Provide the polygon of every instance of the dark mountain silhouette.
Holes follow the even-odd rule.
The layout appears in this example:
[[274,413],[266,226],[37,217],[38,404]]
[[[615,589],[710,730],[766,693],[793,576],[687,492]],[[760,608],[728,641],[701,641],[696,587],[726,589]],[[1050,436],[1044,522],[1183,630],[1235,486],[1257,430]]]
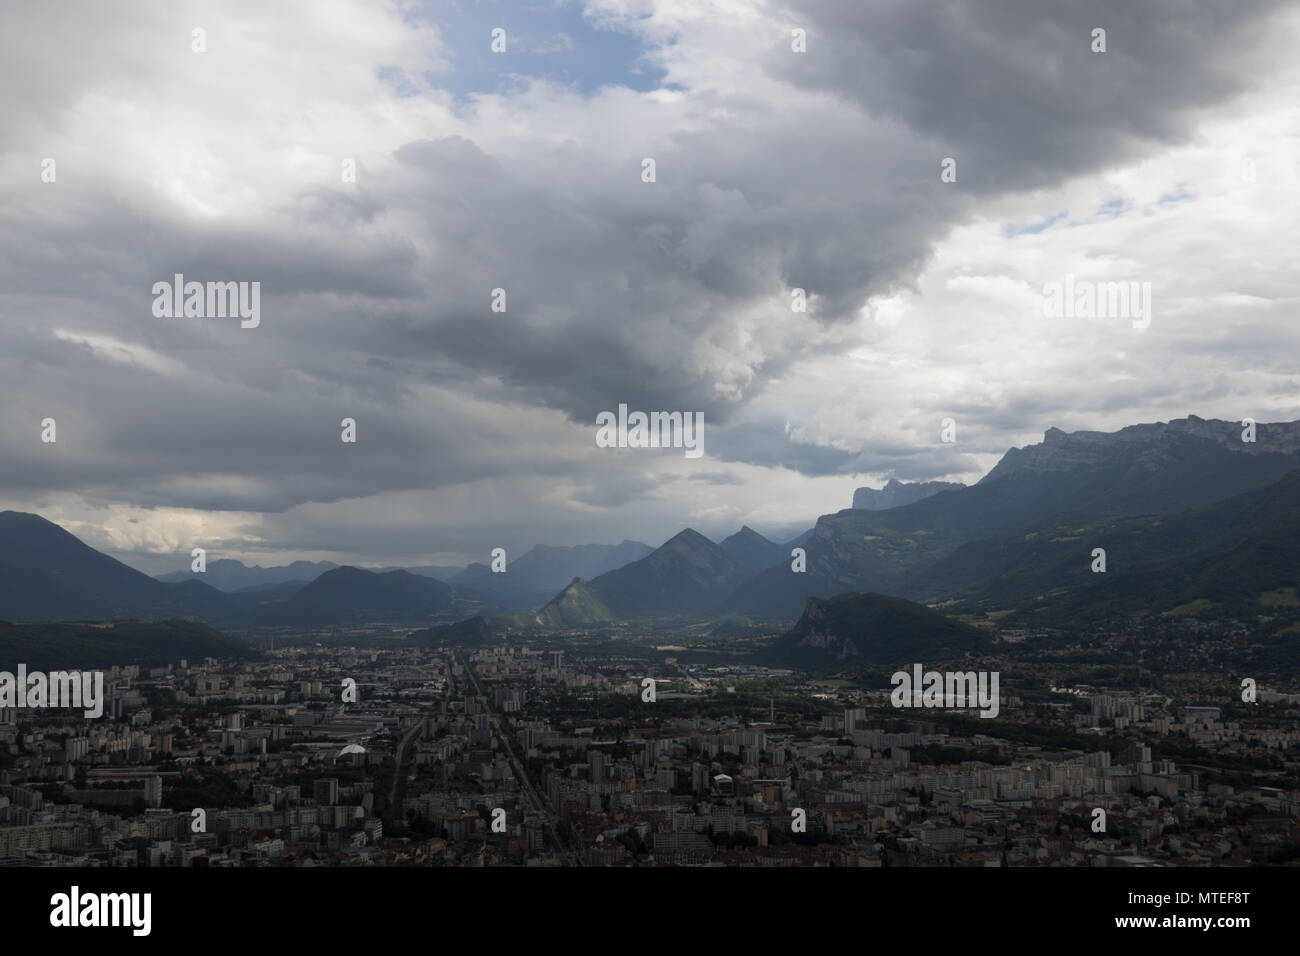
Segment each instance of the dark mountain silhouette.
[[[1162,519],[1128,522],[1118,525],[1108,543],[1106,573],[1077,573],[1061,580],[1073,585],[1020,601],[1021,611],[1006,620],[1013,623],[1068,625],[1079,622],[1165,613],[1192,616],[1229,616],[1250,624],[1253,629],[1266,629],[1273,608],[1300,606],[1300,474],[1298,470],[1269,488],[1232,497],[1225,502]],[[982,593],[996,595],[1007,587],[1000,575],[984,586]],[[1042,560],[1060,563],[1060,556],[1052,552]]]
[[408,640],[430,646],[439,646],[463,644],[477,645],[490,642],[494,637],[493,631],[483,617],[476,616],[465,620],[454,623],[439,625],[411,634]]
[[210,586],[202,575],[194,574],[175,584],[153,579],[88,546],[57,525],[31,513],[4,512],[0,514],[0,620],[28,621],[196,618],[221,625],[315,626],[373,621],[426,622],[453,610],[452,589],[446,583],[400,571],[381,573],[352,568],[333,568],[310,581],[266,584],[228,594]]
[[493,572],[487,563],[473,563],[451,579],[450,583],[467,596],[517,611],[531,610],[545,604],[576,577],[588,580],[642,558],[653,550],[641,542],[625,540],[617,545],[592,544],[568,547],[537,546],[514,559],[507,559],[505,572]]
[[772,645],[769,656],[777,663],[803,669],[841,668],[859,665],[892,667],[955,658],[992,647],[992,637],[976,628],[953,620],[931,609],[900,598],[877,594],[845,593],[830,599],[811,598],[795,626]]
[[187,660],[200,664],[204,657],[239,658],[254,656],[250,645],[222,634],[200,623],[174,620],[156,622],[124,621],[108,624],[42,622],[17,624],[0,621],[0,661],[25,663],[32,670],[81,670],[127,664],[155,666]]
[[[0,512],[0,618],[17,621],[197,618],[219,626],[320,626],[374,622],[429,624],[527,607],[533,624],[572,627],[615,620],[737,616],[760,627],[798,618],[810,597],[865,591],[923,601],[958,599],[980,607],[1079,608],[1102,595],[1114,611],[1141,606],[1142,594],[1124,579],[1139,572],[1162,582],[1158,605],[1168,593],[1181,605],[1246,606],[1264,591],[1287,588],[1288,539],[1300,484],[1300,423],[1258,424],[1255,442],[1243,442],[1238,423],[1190,418],[1106,433],[1048,431],[1040,444],[1011,450],[980,483],[881,511],[850,509],[822,517],[806,537],[779,546],[747,527],[717,544],[688,528],[648,554],[588,577],[577,573],[548,592],[559,573],[615,563],[646,548],[638,542],[574,548],[533,548],[498,575],[474,565],[458,576],[458,586],[404,571],[375,572],[351,567],[331,569],[305,584],[287,580],[224,593],[199,574],[171,584],[149,577],[91,548],[60,527],[34,514]],[[1089,562],[1094,547],[1107,549],[1108,576],[1094,581]],[[1239,588],[1212,579],[1218,566],[1248,577]],[[806,573],[794,572],[788,550],[797,543],[808,553]],[[240,563],[216,561],[208,566],[238,575]],[[1277,584],[1253,592],[1256,579]]]
[[213,615],[223,606],[221,593],[196,581],[191,588],[162,583],[90,547],[59,526],[35,514],[7,511],[0,513],[0,619],[15,621],[98,620],[125,618],[158,619],[195,615],[198,609]]
[[749,574],[754,574],[771,567],[789,558],[790,549],[771,541],[747,526],[720,542],[719,546],[724,553]]
[[418,566],[388,566],[377,568],[367,568],[367,570],[375,570],[381,572],[385,572],[397,570],[403,570],[409,573],[432,578],[451,584],[453,578],[466,569],[462,566],[426,565]]
[[925,571],[923,578],[933,594],[958,599],[973,599],[986,606],[1002,606],[1072,587],[1099,584],[1102,580],[1091,571],[1093,548],[1104,548],[1107,560],[1106,581],[1111,583],[1127,574],[1203,554],[1222,554],[1248,542],[1264,542],[1300,525],[1300,470],[1265,488],[1239,494],[1213,504],[1171,515],[1105,519],[1084,524],[1056,521],[1040,523],[1015,534],[966,543]]
[[872,591],[922,598],[934,593],[926,571],[968,542],[1027,533],[1048,520],[1080,527],[1103,520],[1176,513],[1270,484],[1300,465],[1300,422],[1258,425],[1256,443],[1241,442],[1241,427],[1235,423],[1194,418],[1135,426],[1112,433],[1048,431],[1042,444],[1011,450],[986,477],[973,486],[937,494],[912,504],[876,512],[852,509],[821,517],[806,544],[807,572],[801,575],[779,565],[743,583],[721,609],[769,619],[794,619],[808,598],[850,591]]
[[257,616],[258,623],[279,626],[322,626],[334,624],[427,622],[453,610],[453,590],[448,584],[402,571],[376,572],[345,566],[324,573],[283,602],[264,607]]
[[685,529],[645,558],[597,577],[589,583],[590,593],[617,618],[694,615],[708,611],[748,575],[748,569],[739,563],[721,546],[712,542],[692,529]]

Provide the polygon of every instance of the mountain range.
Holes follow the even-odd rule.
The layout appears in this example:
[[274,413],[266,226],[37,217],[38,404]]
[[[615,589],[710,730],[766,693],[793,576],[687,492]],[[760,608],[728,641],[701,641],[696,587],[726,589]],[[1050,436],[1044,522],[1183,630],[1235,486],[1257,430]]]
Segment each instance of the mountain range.
[[210,587],[197,573],[173,584],[154,579],[86,545],[64,529],[34,514],[0,511],[0,620],[32,622],[188,618],[224,626],[314,626],[375,621],[427,623],[439,615],[454,616],[456,609],[449,584],[401,571],[382,573],[347,567],[333,567],[306,584],[290,582],[252,587],[229,593]]
[[[297,561],[285,566],[263,567],[256,565],[248,566],[235,559],[216,559],[206,563],[202,581],[215,589],[226,592],[233,592],[249,588],[290,583],[296,583],[300,585],[340,566],[328,561],[319,562]],[[196,578],[195,573],[189,569],[170,572],[157,576],[157,580],[167,583],[177,583]]]
[[977,604],[1019,608],[1011,621],[1055,624],[1166,613],[1182,616],[1227,615],[1262,626],[1277,608],[1300,606],[1300,472],[1291,472],[1269,487],[1236,495],[1215,504],[1169,516],[1127,520],[1079,530],[1107,548],[1108,568],[1103,575],[1071,567],[1076,586],[1048,589],[1052,567],[1062,565],[1061,543],[1037,538],[1026,543],[1028,551],[1008,553],[996,573],[975,595]]
[[776,544],[747,526],[717,544],[692,529],[685,529],[647,556],[588,581],[575,579],[533,618],[538,625],[571,627],[613,620],[657,616],[698,616],[710,613],[741,584],[775,563],[789,560],[791,544]]
[[[1041,443],[1009,450],[985,477],[972,486],[891,484],[854,502],[868,504],[820,517],[812,530],[780,545],[747,527],[716,543],[688,527],[654,550],[639,542],[559,548],[539,546],[510,561],[504,574],[475,563],[444,580],[399,569],[382,571],[299,562],[279,568],[249,568],[227,559],[212,561],[206,573],[149,577],[93,549],[39,515],[0,512],[0,619],[20,621],[190,618],[221,626],[322,627],[363,623],[413,623],[429,627],[470,616],[512,612],[512,626],[567,627],[650,618],[727,619],[738,633],[758,622],[792,622],[807,614],[809,599],[861,593],[1014,612],[1028,620],[1067,620],[1107,613],[1260,609],[1294,600],[1300,511],[1300,422],[1257,425],[1255,442],[1244,441],[1240,424],[1192,417],[1109,432],[1047,430]],[[1091,572],[1093,548],[1106,549],[1106,575]],[[793,547],[806,550],[806,572],[791,567]],[[892,500],[925,493],[909,503],[877,508]]]
[[[507,563],[507,573],[494,573],[488,564],[473,563],[465,567],[435,565],[365,569],[377,573],[401,571],[452,584],[463,598],[504,610],[526,610],[541,607],[575,577],[590,578],[648,555],[653,549],[640,542],[626,540],[617,545],[594,544],[565,547],[538,545]],[[232,558],[209,561],[201,577],[187,568],[157,576],[157,580],[167,583],[199,581],[225,593],[241,595],[243,600],[266,604],[269,595],[284,600],[324,573],[341,567],[333,562],[296,561],[288,565],[268,567],[246,565]]]
[[[954,571],[946,561],[965,544],[1027,534],[1053,525],[1079,529],[1104,521],[1174,514],[1268,486],[1300,466],[1300,422],[1257,426],[1257,443],[1242,442],[1238,423],[1193,418],[1131,427],[1112,433],[1047,431],[1041,444],[1010,450],[979,483],[884,511],[848,510],[821,517],[806,544],[807,572],[799,575],[779,564],[746,581],[721,607],[722,611],[790,621],[800,614],[807,597],[871,591],[930,601],[948,597],[943,575]],[[1080,538],[1083,568],[1094,544]],[[971,582],[967,579],[954,582],[969,590]],[[986,573],[971,561],[976,577]]]
[[653,549],[639,541],[625,540],[617,545],[592,544],[568,547],[536,546],[515,559],[506,561],[506,572],[493,572],[488,564],[474,563],[447,580],[461,591],[486,603],[514,611],[524,611],[537,608],[545,604],[575,578],[592,578],[647,556]]

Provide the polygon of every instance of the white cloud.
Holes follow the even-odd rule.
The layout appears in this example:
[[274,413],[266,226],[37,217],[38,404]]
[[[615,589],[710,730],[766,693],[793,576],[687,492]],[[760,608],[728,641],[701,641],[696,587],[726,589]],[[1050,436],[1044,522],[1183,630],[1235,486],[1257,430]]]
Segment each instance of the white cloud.
[[[917,77],[895,77],[897,110],[882,111],[847,87],[781,71],[830,63],[844,36],[810,29],[807,61],[789,59],[789,30],[825,11],[736,1],[590,2],[588,15],[640,34],[676,89],[640,93],[612,86],[591,97],[539,81],[456,105],[435,83],[454,62],[438,30],[405,5],[322,1],[310,13],[245,0],[216,3],[6,8],[3,17],[0,152],[0,441],[8,453],[0,493],[11,506],[72,523],[94,543],[132,553],[183,551],[199,535],[232,553],[392,563],[480,554],[486,546],[666,538],[688,522],[719,535],[741,524],[788,529],[848,504],[854,484],[891,477],[977,479],[1009,445],[1037,440],[1046,426],[1104,428],[1183,415],[1296,418],[1297,286],[1288,241],[1296,208],[1297,70],[1256,77],[1245,96],[1200,109],[1188,137],[1115,125],[1124,154],[1064,183],[1044,158],[1045,184],[1026,191],[938,184],[939,143]],[[590,438],[595,412],[622,401],[707,412],[709,458],[601,454]],[[263,281],[263,327],[150,319],[150,285],[185,263],[188,278]],[[1152,282],[1156,309],[1150,328],[1042,317],[1041,286],[1066,275]],[[61,421],[58,449],[40,446],[34,423],[49,413]],[[1256,41],[1270,49],[1297,34],[1295,16]],[[361,423],[355,449],[337,442],[343,414]],[[489,289],[508,287],[510,312],[487,312]],[[938,443],[940,419],[958,420],[958,446]],[[793,286],[811,291],[808,314],[789,311]],[[658,183],[639,182],[642,157],[658,159]],[[41,158],[57,159],[58,182],[40,183]],[[207,53],[190,51],[192,28],[207,30]],[[356,159],[357,184],[342,183],[340,164]],[[387,74],[403,76],[417,95],[400,96]]]

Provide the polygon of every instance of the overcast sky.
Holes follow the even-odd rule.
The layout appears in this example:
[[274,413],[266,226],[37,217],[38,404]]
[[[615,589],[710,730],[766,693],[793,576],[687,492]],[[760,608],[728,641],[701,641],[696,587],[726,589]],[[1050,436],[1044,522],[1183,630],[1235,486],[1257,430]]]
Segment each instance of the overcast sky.
[[[1010,446],[1037,442],[1048,427],[1102,429],[1187,416],[1274,421],[1300,419],[1295,221],[1300,204],[1300,14],[1294,4],[1237,0],[817,0],[808,4],[694,0],[268,4],[261,1],[86,3],[5,4],[0,29],[0,508],[37,512],[149,573],[187,566],[190,547],[263,565],[305,558],[373,565],[485,561],[491,549],[639,539],[656,546],[687,525],[718,539],[745,524],[780,540],[849,505],[854,487],[897,479],[977,481]],[[704,452],[596,447],[596,415],[619,407],[704,413]],[[178,273],[188,280],[261,282],[261,320],[154,317],[152,285]],[[1043,286],[1065,278],[1151,283],[1151,322],[1044,316]],[[357,443],[340,441],[342,418],[357,420]],[[791,311],[793,288],[808,290],[808,312]],[[57,420],[57,442],[41,442],[42,419]],[[957,442],[940,442],[942,419],[956,421]],[[491,311],[492,289],[506,289],[506,312]],[[505,30],[506,52],[491,52],[493,28]],[[956,182],[941,181],[943,159],[956,160]],[[655,159],[656,182],[642,181],[643,159]]]

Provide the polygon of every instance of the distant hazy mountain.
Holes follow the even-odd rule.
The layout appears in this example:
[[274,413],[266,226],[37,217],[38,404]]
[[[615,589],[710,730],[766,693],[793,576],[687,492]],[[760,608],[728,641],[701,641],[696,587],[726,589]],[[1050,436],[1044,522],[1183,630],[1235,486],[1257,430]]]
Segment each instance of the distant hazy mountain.
[[[310,582],[288,581],[261,584],[227,593],[208,585],[208,575],[216,571],[228,585],[243,566],[234,561],[213,561],[204,575],[188,574],[183,581],[168,583],[149,577],[88,546],[58,526],[36,515],[5,511],[0,514],[0,621],[85,621],[89,620],[195,618],[221,625],[317,626],[363,622],[429,622],[454,610],[451,587],[443,582],[399,571],[380,573],[353,568],[331,568]],[[302,571],[312,565],[300,562],[286,567]],[[261,572],[285,569],[250,569]]]
[[537,546],[514,559],[507,558],[505,572],[492,572],[488,564],[474,563],[449,580],[457,589],[491,603],[519,611],[530,610],[543,605],[576,578],[588,580],[642,558],[653,550],[641,542],[625,540],[617,545],[585,545],[566,547]]
[[323,626],[337,624],[427,622],[453,609],[452,588],[446,583],[401,571],[376,572],[345,566],[324,573],[281,603],[263,607],[257,618],[259,623],[282,626]]
[[211,610],[221,603],[222,594],[198,581],[190,589],[162,583],[88,546],[64,529],[35,514],[8,511],[0,512],[0,621],[102,620],[118,618],[157,619],[190,615],[192,603]]
[[653,549],[645,543],[626,539],[616,545],[584,545],[569,547],[536,546],[511,566],[511,573],[527,574],[539,586],[548,588],[558,580],[562,587],[565,578],[582,577],[590,579],[640,559],[651,553]]
[[792,629],[776,641],[769,654],[774,661],[793,667],[812,669],[860,665],[891,667],[934,662],[942,658],[959,658],[968,652],[977,652],[992,646],[992,638],[978,629],[953,620],[925,606],[887,595],[848,593],[828,599],[810,598],[802,615]]
[[195,579],[221,591],[232,592],[261,585],[272,585],[295,581],[311,581],[321,574],[340,566],[331,562],[317,562],[297,561],[285,566],[263,567],[256,565],[248,566],[235,559],[215,559],[207,562],[205,572],[196,573],[188,569],[170,572],[157,576],[157,580],[171,584]]
[[805,546],[809,562],[804,575],[778,565],[744,583],[724,606],[726,611],[776,619],[794,619],[808,598],[858,590],[922,597],[935,590],[925,571],[966,543],[1029,531],[1042,522],[1057,520],[1079,527],[1104,519],[1175,513],[1268,485],[1300,465],[1300,422],[1257,425],[1256,443],[1242,443],[1239,423],[1194,418],[1132,427],[1113,433],[1048,431],[1042,444],[1010,450],[996,467],[977,484],[883,511],[849,510],[821,517]]
[[281,573],[287,570],[310,571],[313,565],[301,561],[282,569],[244,568],[238,561],[213,561],[204,574],[187,574],[175,584],[151,578],[91,548],[52,522],[33,514],[3,511],[0,515],[0,621],[97,621],[118,619],[161,620],[172,618],[195,618],[221,626],[321,626],[367,622],[430,623],[457,610],[452,588],[444,582],[402,571],[382,573],[353,568],[332,567],[309,582],[289,580],[262,583],[227,593],[209,585],[211,573],[228,586],[244,571]]
[[[1261,597],[1251,589],[1286,591],[1293,544],[1285,536],[1300,493],[1300,478],[1282,479],[1300,468],[1300,422],[1257,425],[1255,442],[1242,442],[1240,423],[1191,418],[1104,433],[1047,431],[1041,444],[1011,450],[979,483],[882,510],[850,509],[821,517],[809,534],[779,546],[747,527],[717,544],[688,528],[652,552],[640,542],[567,548],[538,547],[509,562],[503,575],[475,565],[458,574],[455,586],[404,571],[381,572],[334,567],[306,583],[264,581],[228,592],[210,586],[214,580],[228,587],[244,572],[274,575],[313,568],[302,562],[279,569],[248,568],[227,559],[209,563],[208,572],[169,584],[149,577],[95,550],[39,515],[0,512],[0,620],[20,621],[197,618],[216,625],[318,626],[364,622],[433,623],[474,615],[527,610],[535,621],[561,626],[645,617],[739,617],[760,627],[796,619],[806,608],[807,599],[851,592],[890,594],[915,600],[959,599],[1007,609],[1034,600],[1043,608],[1126,607],[1165,606],[1167,596],[1224,607],[1290,599],[1286,594]],[[1089,569],[1093,547],[1107,548],[1108,576],[1095,580]],[[1149,572],[1164,590],[1147,596],[1125,578]],[[806,573],[792,570],[789,549],[797,545],[807,551]],[[1223,566],[1248,577],[1235,584],[1213,578]]]
[[746,525],[738,532],[720,542],[718,547],[750,575],[771,567],[789,558],[789,549],[762,536]]
[[376,569],[368,568],[366,570],[376,570],[382,572],[397,570],[403,570],[410,573],[450,583],[454,577],[464,570],[464,566],[421,565],[423,566],[389,566]]
[[788,555],[790,550],[795,547],[801,547],[811,538],[815,531],[815,528],[810,528],[794,538],[782,545],[783,556]]
[[853,497],[852,508],[877,511],[909,504],[943,491],[957,490],[966,487],[963,483],[941,482],[936,481],[912,483],[901,482],[891,478],[881,490],[864,487],[856,489]]
[[[682,616],[702,613],[711,609],[750,573],[747,567],[739,563],[721,546],[712,542],[692,529],[686,529],[644,558],[599,576],[589,582],[575,581],[565,590],[572,592],[567,598],[563,593],[545,607],[539,617],[554,616],[558,602],[572,609],[565,615],[569,624],[582,623],[575,618],[589,606],[599,613],[622,619],[647,616]],[[749,554],[761,545],[745,535],[733,547],[738,553]]]

